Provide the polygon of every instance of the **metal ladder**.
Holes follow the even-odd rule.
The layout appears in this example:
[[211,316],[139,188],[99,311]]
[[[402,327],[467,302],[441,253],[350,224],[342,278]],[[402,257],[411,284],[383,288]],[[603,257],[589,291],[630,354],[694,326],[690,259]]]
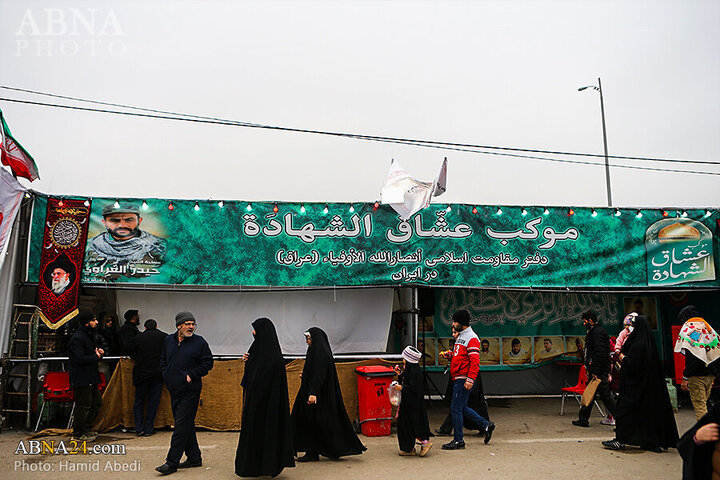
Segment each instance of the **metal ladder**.
[[[37,368],[32,360],[37,359],[37,348],[39,317],[39,309],[33,305],[21,305],[15,304],[13,308],[13,319],[10,336],[8,354],[0,360],[2,371],[0,378],[0,411],[2,415],[1,426],[7,426],[9,415],[25,414],[25,428],[29,429],[31,424],[32,408],[33,373]],[[14,390],[11,386],[16,379],[25,379],[25,387],[22,392]],[[11,403],[11,398],[24,398],[24,409],[17,408],[16,404]],[[22,373],[12,371],[14,365],[24,365]],[[13,360],[24,360],[24,363],[17,363]]]

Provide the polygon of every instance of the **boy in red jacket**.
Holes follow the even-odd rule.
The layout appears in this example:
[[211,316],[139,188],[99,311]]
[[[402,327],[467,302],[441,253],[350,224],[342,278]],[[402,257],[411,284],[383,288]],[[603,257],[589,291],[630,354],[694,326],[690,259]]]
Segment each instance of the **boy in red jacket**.
[[463,417],[467,418],[469,422],[476,424],[478,429],[486,431],[484,441],[486,445],[490,440],[496,424],[487,420],[467,406],[468,398],[479,372],[479,360],[480,344],[477,336],[469,325],[470,316],[468,310],[459,310],[452,315],[453,327],[459,333],[452,352],[447,355],[452,358],[450,367],[452,386],[451,414],[453,421],[454,439],[449,443],[442,445],[443,449],[448,450],[465,449],[465,444],[463,437]]

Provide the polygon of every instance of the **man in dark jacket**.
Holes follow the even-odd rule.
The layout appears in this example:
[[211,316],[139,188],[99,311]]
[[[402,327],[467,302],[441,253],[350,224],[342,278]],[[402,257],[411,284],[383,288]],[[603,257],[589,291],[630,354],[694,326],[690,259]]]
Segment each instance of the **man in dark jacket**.
[[139,311],[130,309],[124,313],[125,322],[121,327],[119,331],[119,339],[120,355],[128,356],[132,353],[135,337],[141,333],[138,328],[139,320]]
[[[191,312],[181,312],[176,315],[177,332],[164,338],[160,360],[160,366],[165,383],[171,395],[171,403],[175,426],[165,464],[155,468],[163,475],[174,473],[179,468],[198,467],[202,465],[202,459],[196,436],[194,423],[199,403],[202,386],[201,378],[213,368],[212,354],[206,341],[200,336],[194,334],[196,326],[195,318]],[[180,464],[183,453],[188,457]]]
[[83,309],[77,314],[78,329],[73,335],[67,345],[69,360],[69,377],[70,385],[73,389],[75,405],[73,427],[73,438],[77,441],[94,441],[96,434],[91,429],[102,403],[102,399],[98,387],[100,380],[98,369],[98,362],[104,354],[103,350],[97,347],[95,339],[95,332],[98,322],[94,315],[91,311]]
[[[154,434],[154,421],[161,397],[163,383],[162,372],[160,368],[160,359],[163,343],[167,334],[157,329],[157,322],[153,319],[149,319],[144,322],[145,331],[136,337],[131,355],[135,362],[133,370],[133,383],[136,388],[134,406],[135,429],[138,436],[149,436]],[[147,414],[143,419],[143,406],[147,397]]]
[[[610,414],[614,416],[616,404],[609,387],[609,378],[611,365],[610,356],[610,344],[608,334],[604,328],[598,324],[597,316],[594,311],[588,310],[581,315],[582,324],[588,329],[585,344],[585,364],[589,379],[596,377],[601,380],[596,392],[602,400]],[[572,424],[576,426],[589,427],[589,419],[594,401],[580,408],[578,420],[573,420]]]

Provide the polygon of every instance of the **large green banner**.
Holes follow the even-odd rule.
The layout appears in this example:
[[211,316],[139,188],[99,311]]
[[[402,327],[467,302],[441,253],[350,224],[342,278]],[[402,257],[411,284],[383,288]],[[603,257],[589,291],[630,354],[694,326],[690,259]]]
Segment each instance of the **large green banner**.
[[[412,284],[433,286],[574,287],[592,286],[629,287],[676,285],[690,286],[719,286],[716,260],[718,246],[712,230],[720,214],[691,209],[685,217],[673,211],[666,215],[660,210],[593,209],[585,208],[502,207],[434,204],[403,222],[390,207],[370,204],[325,204],[224,202],[94,198],[92,208],[82,281],[86,283],[128,283],[166,285],[253,286],[335,286]],[[35,197],[30,245],[28,281],[37,281],[47,197]]]
[[582,362],[584,357],[586,328],[581,324],[581,314],[590,309],[597,314],[600,323],[611,337],[617,336],[622,328],[621,322],[626,314],[633,312],[643,315],[649,320],[662,355],[660,308],[654,294],[630,295],[615,293],[550,292],[544,291],[488,289],[440,289],[435,291],[435,316],[423,318],[419,325],[419,345],[425,353],[424,361],[427,366],[445,366],[448,362],[439,353],[451,349],[454,341],[451,336],[452,314],[458,310],[465,309],[471,314],[471,325],[481,342],[480,362],[484,370],[504,370],[536,367],[549,362],[561,360],[573,363]]

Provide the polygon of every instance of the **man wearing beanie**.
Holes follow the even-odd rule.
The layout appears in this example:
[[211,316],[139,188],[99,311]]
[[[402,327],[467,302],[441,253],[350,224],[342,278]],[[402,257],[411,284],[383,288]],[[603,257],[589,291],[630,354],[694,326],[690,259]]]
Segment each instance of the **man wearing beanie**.
[[103,350],[97,347],[95,339],[95,332],[98,322],[94,315],[91,311],[83,309],[77,315],[78,330],[74,333],[67,345],[69,360],[68,365],[70,386],[73,388],[73,392],[75,404],[73,426],[73,439],[80,442],[85,441],[94,441],[96,434],[91,429],[102,403],[102,399],[98,387],[100,380],[98,368],[98,362],[104,354]]
[[452,351],[447,356],[452,358],[450,367],[452,386],[451,414],[453,422],[454,439],[441,447],[446,450],[465,449],[465,443],[463,437],[463,418],[474,424],[478,430],[485,431],[485,443],[489,443],[496,424],[487,420],[467,406],[469,395],[479,372],[479,361],[480,343],[477,336],[469,325],[470,317],[468,310],[459,310],[452,315],[453,329],[459,332]]
[[[175,426],[165,464],[155,469],[163,475],[174,473],[179,468],[202,467],[202,459],[195,431],[195,418],[199,403],[202,386],[201,378],[213,368],[213,358],[209,346],[202,336],[193,334],[197,326],[194,315],[190,312],[180,312],[175,317],[177,332],[166,337],[163,343],[160,359],[160,368],[166,385],[171,395],[171,404]],[[187,458],[180,464],[184,452]]]

